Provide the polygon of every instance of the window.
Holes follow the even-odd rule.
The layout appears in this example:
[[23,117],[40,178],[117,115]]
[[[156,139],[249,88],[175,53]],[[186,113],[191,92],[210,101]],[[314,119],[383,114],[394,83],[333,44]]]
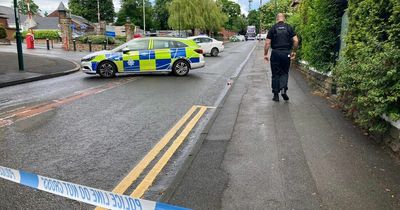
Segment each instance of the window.
[[212,42],[212,39],[206,38],[202,38],[202,42],[204,43],[208,43]]
[[168,40],[154,40],[154,49],[165,49],[172,48],[173,46],[173,42]]
[[187,45],[183,43],[178,41],[166,40],[154,40],[153,46],[154,44],[154,49],[161,49],[178,48],[183,48],[187,47]]
[[184,48],[189,47],[187,45],[183,43],[178,41],[174,41],[174,44],[176,48]]
[[129,50],[133,51],[146,50],[148,49],[149,41],[150,40],[138,40],[127,44],[127,46],[126,46]]
[[197,38],[193,40],[197,43],[202,43],[202,40],[199,38]]

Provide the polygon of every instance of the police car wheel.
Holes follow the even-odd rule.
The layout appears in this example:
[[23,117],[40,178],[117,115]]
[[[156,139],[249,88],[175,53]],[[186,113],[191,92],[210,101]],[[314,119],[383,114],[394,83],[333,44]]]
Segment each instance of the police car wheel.
[[220,51],[216,48],[213,48],[211,51],[211,56],[215,57],[218,56],[219,52]]
[[189,68],[189,63],[187,61],[181,60],[179,60],[175,62],[172,70],[173,73],[178,76],[186,76],[189,72],[190,66]]
[[105,62],[100,63],[98,73],[99,73],[101,77],[109,78],[114,77],[116,72],[116,68],[114,64],[112,62],[108,61],[103,61]]

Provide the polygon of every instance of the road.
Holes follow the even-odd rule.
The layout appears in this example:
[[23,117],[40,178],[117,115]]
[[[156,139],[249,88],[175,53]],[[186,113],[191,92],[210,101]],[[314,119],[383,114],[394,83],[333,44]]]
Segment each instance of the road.
[[[186,139],[163,170],[155,178],[153,186],[148,189],[144,186],[144,198],[156,199],[166,188],[194,144],[214,105],[231,76],[250,53],[255,42],[232,43],[226,46],[226,51],[216,58],[206,57],[206,68],[194,70],[186,77],[179,77],[164,75],[123,76],[111,79],[104,79],[79,73],[52,79],[4,88],[0,91],[0,165],[16,169],[21,169],[49,177],[110,191],[114,189],[128,174],[157,144],[166,134],[181,135]],[[0,180],[0,209],[85,209],[93,207],[42,192],[33,190],[4,180]],[[122,192],[128,195],[140,186],[140,182],[157,161],[152,161],[135,182]],[[173,126],[188,113],[191,109],[196,116],[184,121],[188,125],[177,127],[174,132]],[[185,130],[191,132],[184,136]],[[160,150],[165,151],[165,147],[159,147]],[[192,107],[197,105],[202,107]]]

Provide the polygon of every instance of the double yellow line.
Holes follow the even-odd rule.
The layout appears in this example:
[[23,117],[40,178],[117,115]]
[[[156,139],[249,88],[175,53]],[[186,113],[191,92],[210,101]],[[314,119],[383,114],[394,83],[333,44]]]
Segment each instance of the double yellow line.
[[[149,165],[165,147],[177,133],[193,115],[197,111],[193,118],[187,123],[185,127],[179,135],[150,171],[141,182],[130,195],[132,197],[139,198],[143,196],[143,195],[153,183],[156,178],[161,171],[165,166],[179,147],[184,141],[194,127],[209,107],[203,106],[192,106],[189,110],[161,139],[146,155],[129,173],[113,190],[114,193],[123,194],[130,187]],[[103,208],[97,207],[96,210],[104,209]]]

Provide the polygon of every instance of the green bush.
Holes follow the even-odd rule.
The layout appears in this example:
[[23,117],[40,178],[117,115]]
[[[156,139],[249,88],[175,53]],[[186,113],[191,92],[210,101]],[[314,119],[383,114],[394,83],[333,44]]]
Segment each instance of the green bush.
[[[92,43],[93,44],[103,44],[105,43],[103,42],[107,40],[107,37],[104,35],[88,35],[86,36],[82,36],[78,38],[78,41],[85,44],[89,42],[89,39]],[[108,37],[108,45],[109,44],[115,44],[115,39],[111,37]]]
[[372,132],[382,133],[387,131],[388,125],[381,117],[383,114],[387,114],[393,120],[400,120],[400,14],[400,2],[397,0],[383,0],[379,1],[369,0],[354,0],[349,2],[349,30],[346,39],[346,46],[343,56],[334,72],[338,84],[342,102],[349,115],[355,118],[356,122]]
[[[57,30],[34,30],[34,38],[37,39],[46,39],[55,40],[59,38],[59,35]],[[29,31],[25,31],[21,33],[22,38],[25,39],[28,32]],[[14,39],[15,37],[16,36],[14,32]]]
[[325,72],[331,71],[337,56],[335,52],[335,46],[337,45],[339,38],[338,34],[340,30],[341,16],[336,0],[310,0],[308,1],[301,1],[301,3],[298,10],[294,12],[292,16],[288,18],[288,22],[292,24],[300,38],[301,42],[299,54],[300,57],[308,62],[311,66],[315,67],[318,71]]
[[4,27],[0,26],[0,39],[3,39],[7,37],[7,35],[6,31]]
[[115,38],[117,40],[118,40],[122,42],[126,42],[126,36],[117,35]]

